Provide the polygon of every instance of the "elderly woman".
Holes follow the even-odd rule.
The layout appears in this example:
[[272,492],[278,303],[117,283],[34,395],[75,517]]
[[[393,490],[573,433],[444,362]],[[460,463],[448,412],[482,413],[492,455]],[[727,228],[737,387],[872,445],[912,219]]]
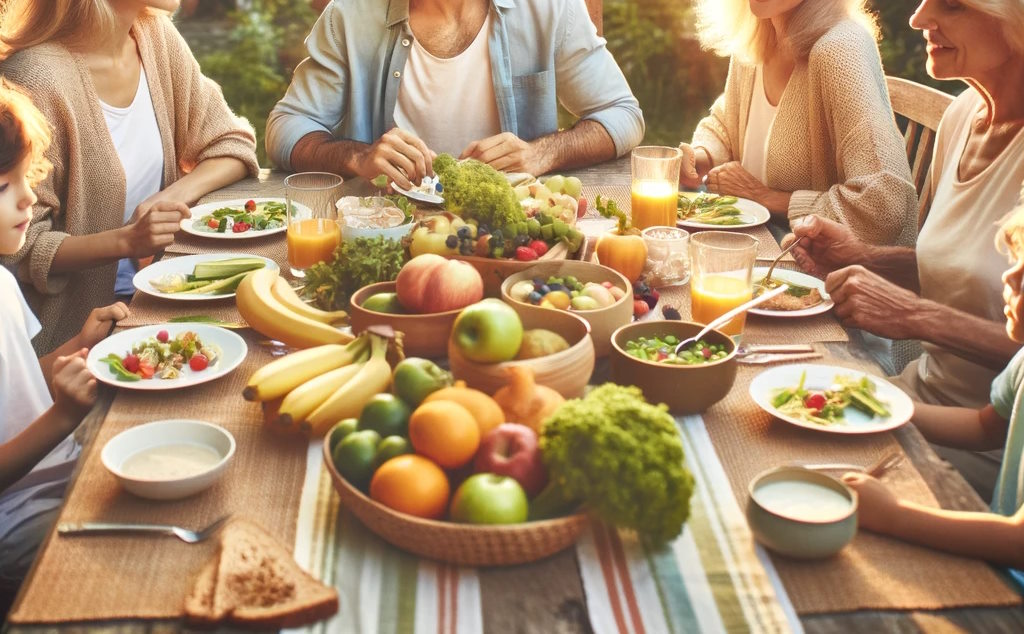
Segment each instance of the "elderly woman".
[[[836,303],[836,314],[845,324],[891,339],[922,339],[925,354],[907,366],[900,378],[903,387],[923,403],[977,408],[987,403],[992,379],[1011,359],[1020,345],[1009,339],[1003,326],[1004,305],[999,275],[1006,262],[991,248],[999,220],[1015,207],[1024,175],[1024,0],[923,0],[911,19],[912,27],[923,30],[928,52],[927,70],[934,78],[963,80],[971,87],[954,100],[940,121],[931,171],[933,202],[915,249],[865,245],[846,227],[816,218],[793,226],[795,236],[804,237],[793,253],[801,267],[826,278],[826,288]],[[984,496],[990,495],[998,464],[996,457],[939,452],[952,461]]]
[[766,206],[780,225],[811,213],[847,224],[860,239],[873,244],[913,245],[916,234],[916,197],[901,136],[896,128],[875,39],[875,24],[860,0],[702,0],[698,6],[700,42],[707,48],[732,56],[725,90],[696,129],[691,144],[680,144],[684,155],[680,183],[695,188],[706,175],[709,191],[750,198]]
[[29,0],[7,0],[0,22],[0,37],[6,50],[0,73],[22,86],[53,126],[53,141],[47,156],[55,168],[36,190],[39,198],[23,249],[2,262],[15,270],[44,329],[33,341],[38,353],[44,354],[70,337],[94,307],[111,303],[115,296],[132,294],[133,261],[156,254],[170,244],[182,218],[189,216],[188,204],[204,194],[258,171],[252,128],[233,116],[215,83],[204,77],[189,49],[166,14],[178,7],[178,0],[65,0],[54,4]]

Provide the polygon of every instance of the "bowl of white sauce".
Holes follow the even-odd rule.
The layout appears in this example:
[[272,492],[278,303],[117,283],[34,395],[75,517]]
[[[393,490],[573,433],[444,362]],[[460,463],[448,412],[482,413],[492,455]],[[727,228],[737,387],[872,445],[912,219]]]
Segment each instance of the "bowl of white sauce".
[[799,559],[817,559],[834,555],[854,538],[857,527],[857,493],[839,480],[826,474],[797,467],[779,467],[761,473],[750,482],[747,509],[747,519],[755,538],[766,547],[778,553]]
[[218,425],[195,420],[162,420],[141,425],[121,432],[107,442],[101,453],[102,463],[118,480],[125,489],[141,497],[158,500],[178,499],[195,494],[211,486],[223,473],[235,453],[236,443],[231,433]]

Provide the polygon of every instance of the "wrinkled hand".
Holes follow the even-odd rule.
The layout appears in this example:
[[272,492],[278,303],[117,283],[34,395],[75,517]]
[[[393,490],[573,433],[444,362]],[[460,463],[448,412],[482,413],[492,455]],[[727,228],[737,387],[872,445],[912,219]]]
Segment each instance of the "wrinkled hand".
[[114,323],[128,317],[130,312],[126,305],[122,302],[117,303],[92,310],[81,329],[77,337],[77,345],[88,349],[107,337]]
[[767,198],[772,190],[746,170],[738,161],[732,161],[713,168],[707,173],[707,186],[709,191],[720,194],[740,197],[755,201],[767,206]]
[[473,158],[492,166],[498,171],[513,172],[524,172],[532,174],[539,174],[545,171],[538,161],[532,146],[512,133],[505,132],[500,134],[475,141],[469,144],[461,154],[460,159]]
[[424,176],[433,176],[432,162],[436,155],[423,141],[410,132],[396,127],[383,134],[376,142],[371,145],[356,159],[355,172],[368,181],[384,173],[389,182],[393,182],[405,189],[409,189],[419,184]]
[[180,220],[192,217],[189,208],[185,203],[178,201],[154,199],[145,201],[137,207],[129,223],[123,227],[124,256],[136,259],[152,256],[173,243],[175,233],[180,230]]
[[872,531],[885,533],[890,532],[893,520],[899,511],[899,504],[897,499],[889,489],[877,479],[864,473],[852,472],[843,475],[841,479],[858,493],[858,506],[857,513],[859,526]]
[[793,233],[783,238],[782,247],[787,247],[797,238],[803,238],[800,244],[795,247],[791,253],[798,264],[804,271],[821,278],[838,269],[864,261],[868,247],[855,236],[848,226],[816,215],[806,215],[792,222]]
[[97,384],[95,378],[86,366],[87,349],[83,348],[67,356],[58,356],[53,363],[52,387],[54,396],[54,403],[57,408],[69,413],[78,414],[73,420],[80,423],[80,415],[92,407],[97,397]]
[[696,189],[701,185],[702,177],[697,169],[696,158],[696,151],[694,147],[686,143],[680,143],[678,147],[682,155],[679,178],[679,184],[683,187],[690,189]]
[[883,278],[859,265],[854,265],[831,273],[825,279],[825,289],[835,304],[834,313],[844,327],[858,328],[879,336],[895,339],[919,339],[919,335],[913,328],[914,318],[919,312],[922,300],[918,295]]

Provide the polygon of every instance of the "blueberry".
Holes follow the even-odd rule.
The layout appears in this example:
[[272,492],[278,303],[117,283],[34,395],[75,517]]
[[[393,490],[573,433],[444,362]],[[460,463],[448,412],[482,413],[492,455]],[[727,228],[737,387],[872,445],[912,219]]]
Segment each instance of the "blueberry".
[[457,236],[462,239],[470,238],[470,231],[469,227],[464,225],[458,228],[457,232]]
[[452,248],[453,249],[457,247],[459,243],[458,237],[453,234],[447,236],[445,244],[448,248]]
[[486,234],[490,234],[490,226],[485,223],[479,223],[478,228],[478,235]]
[[681,315],[679,311],[674,307],[670,306],[665,306],[662,310],[663,318],[670,320],[681,320]]
[[541,294],[546,294],[550,292],[551,288],[547,285],[546,284],[541,286],[538,290]]
[[442,193],[444,190],[442,183],[438,180],[435,184],[435,191],[438,193]]
[[567,292],[568,290],[564,285],[557,283],[548,284],[551,291],[560,291]]
[[528,296],[529,301],[534,304],[538,304],[541,300],[543,296],[540,292],[536,291],[532,291]]
[[534,284],[537,287],[541,286],[545,284],[545,280],[540,277],[536,277],[532,280]]
[[493,230],[492,237],[495,239],[500,241],[504,238],[503,233],[500,229]]

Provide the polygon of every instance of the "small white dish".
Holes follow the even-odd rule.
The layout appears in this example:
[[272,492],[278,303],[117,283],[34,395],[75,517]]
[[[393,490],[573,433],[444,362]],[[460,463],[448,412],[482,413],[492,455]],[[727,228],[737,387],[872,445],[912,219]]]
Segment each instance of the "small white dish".
[[[824,281],[820,279],[799,271],[776,268],[772,273],[772,278],[778,280],[810,288],[817,289],[822,296],[823,302],[802,309],[789,311],[768,309],[759,307],[751,308],[748,312],[755,315],[786,318],[796,318],[810,316],[824,313],[834,308],[834,303],[826,292]],[[754,267],[752,279],[756,282],[764,278],[769,267]]]
[[259,257],[264,261],[267,268],[278,270],[278,266],[274,261],[264,257],[240,253],[216,253],[214,254],[202,254],[162,259],[138,271],[133,278],[133,284],[140,292],[156,297],[181,301],[204,301],[235,297],[235,292],[219,294],[166,293],[158,290],[152,286],[151,282],[166,275],[177,274],[191,274],[198,263],[246,257]]
[[[734,206],[743,212],[738,218],[744,222],[740,224],[730,225],[722,225],[700,222],[692,220],[680,220],[676,223],[678,227],[701,229],[728,230],[752,228],[767,223],[771,216],[769,210],[759,203],[739,197]],[[692,198],[697,196],[700,192],[679,192]]]
[[444,198],[436,193],[423,191],[417,188],[407,190],[392,182],[391,186],[393,190],[413,200],[425,203],[439,205],[444,203]]
[[[287,231],[287,218],[281,226],[270,229],[260,230],[250,230],[240,233],[235,233],[230,230],[223,233],[207,230],[201,226],[204,218],[219,209],[231,207],[242,211],[248,200],[253,200],[258,206],[267,203],[279,203],[283,205],[288,204],[284,198],[254,198],[250,199],[238,199],[205,203],[191,208],[191,218],[182,219],[180,223],[181,231],[196,236],[221,240],[241,240],[278,234]],[[307,207],[298,203],[293,203],[300,213],[298,215],[302,217],[312,217],[312,211]]]
[[220,426],[197,420],[174,419],[153,422],[130,428],[118,434],[108,441],[101,451],[101,460],[106,469],[130,492],[141,497],[157,500],[173,500],[193,495],[209,487],[223,475],[236,450],[236,443],[232,434]]
[[[913,415],[914,409],[912,400],[904,392],[888,381],[879,377],[845,367],[809,364],[789,364],[768,369],[756,376],[750,383],[749,392],[755,403],[769,414],[794,425],[826,433],[847,435],[883,432],[897,428],[909,421]],[[851,406],[844,410],[844,421],[831,425],[821,425],[790,416],[780,412],[772,405],[772,399],[778,389],[796,387],[806,371],[805,390],[824,391],[834,384],[837,376],[847,376],[857,380],[864,376],[874,383],[877,399],[885,403],[890,414],[887,418],[869,415]]]
[[[239,365],[247,354],[247,345],[240,335],[223,328],[202,323],[166,323],[149,326],[144,326],[118,332],[96,344],[89,352],[86,361],[88,369],[99,381],[118,387],[137,390],[154,391],[171,390],[189,387],[217,379],[229,373]],[[205,369],[197,372],[190,369],[187,364],[182,368],[180,377],[175,379],[143,379],[136,381],[119,380],[107,363],[101,360],[111,354],[115,354],[123,358],[135,344],[150,337],[154,337],[162,330],[166,330],[171,338],[184,331],[194,331],[203,343],[215,345],[220,348],[221,358]]]

